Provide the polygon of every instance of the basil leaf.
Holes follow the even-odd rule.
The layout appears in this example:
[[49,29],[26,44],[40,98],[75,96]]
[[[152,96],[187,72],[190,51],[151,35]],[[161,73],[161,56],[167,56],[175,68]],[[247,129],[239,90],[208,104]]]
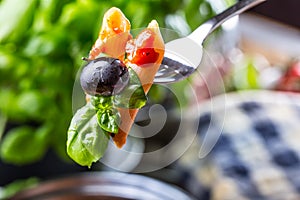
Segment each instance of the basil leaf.
[[114,103],[116,107],[134,109],[143,107],[146,103],[147,102],[147,98],[144,91],[140,81],[137,75],[133,69],[129,68],[128,68],[130,79],[128,86],[124,89],[121,93],[114,96]]
[[38,1],[36,0],[22,1],[14,0],[7,0],[2,2],[1,1],[0,14],[0,40],[1,42],[6,40],[7,39],[10,41],[16,41],[21,38],[24,38],[24,32],[28,30],[30,26],[30,24],[34,15],[34,12],[37,7],[37,5]]
[[22,165],[30,163],[36,161],[40,159],[44,156],[47,146],[48,136],[49,131],[47,128],[43,127],[37,129],[27,126],[20,126],[22,127],[13,128],[7,133],[3,139],[3,142],[0,147],[1,157],[4,160],[9,163],[18,165]]
[[2,136],[4,132],[5,127],[6,125],[7,117],[5,116],[0,112],[0,141],[1,141]]
[[113,133],[118,133],[120,121],[120,114],[116,109],[114,110],[104,110],[106,111],[99,110],[97,113],[98,123],[102,129],[103,129],[108,132]]
[[109,137],[107,133],[102,130],[99,126],[97,122],[97,118],[95,109],[91,104],[87,104],[77,111],[73,117],[68,131],[67,146],[67,152],[70,157],[79,164],[83,166],[86,166],[90,167],[92,163],[98,161],[104,154],[107,148]]
[[15,194],[23,190],[28,189],[32,187],[34,187],[38,185],[40,181],[39,180],[37,177],[29,177],[31,178],[23,179],[18,179],[6,185],[2,188],[1,187],[0,194],[0,199],[8,199],[12,198]]
[[103,110],[111,109],[112,105],[112,96],[91,96],[91,103],[98,111],[98,109]]

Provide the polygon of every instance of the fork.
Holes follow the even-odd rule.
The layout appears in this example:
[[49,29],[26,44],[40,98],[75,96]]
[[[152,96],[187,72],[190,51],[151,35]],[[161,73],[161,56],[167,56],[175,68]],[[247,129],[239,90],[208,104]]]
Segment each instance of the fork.
[[166,43],[165,48],[165,54],[161,65],[158,71],[155,76],[154,83],[163,84],[172,83],[180,81],[187,78],[196,71],[201,62],[202,58],[202,53],[203,49],[202,45],[205,40],[212,32],[226,21],[231,18],[267,0],[242,0],[222,12],[214,17],[210,19],[201,25],[189,35],[186,37],[180,38]]

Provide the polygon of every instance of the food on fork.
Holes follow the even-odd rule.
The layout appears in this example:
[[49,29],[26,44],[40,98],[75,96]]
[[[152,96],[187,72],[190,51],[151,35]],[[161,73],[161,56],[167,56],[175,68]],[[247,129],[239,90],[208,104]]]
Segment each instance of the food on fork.
[[150,89],[157,71],[161,63],[164,56],[164,43],[157,23],[154,19],[149,23],[148,27],[142,30],[134,39],[130,33],[130,22],[118,8],[113,7],[105,13],[100,31],[99,36],[91,50],[88,57],[84,59],[87,63],[84,67],[81,73],[80,82],[83,89],[86,94],[86,105],[77,111],[73,117],[68,131],[67,148],[67,152],[71,158],[81,165],[87,166],[91,166],[92,162],[98,161],[104,154],[108,144],[109,138],[112,138],[116,146],[120,148],[126,143],[126,139],[139,109],[145,105],[147,99],[146,94]]

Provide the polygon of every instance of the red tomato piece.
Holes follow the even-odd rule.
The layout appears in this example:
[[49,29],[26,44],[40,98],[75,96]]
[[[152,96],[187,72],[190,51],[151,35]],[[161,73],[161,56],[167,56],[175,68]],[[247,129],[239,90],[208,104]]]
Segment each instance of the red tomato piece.
[[128,42],[126,48],[127,58],[130,63],[133,63],[141,67],[142,67],[149,66],[145,64],[151,64],[155,63],[158,59],[160,54],[154,48],[153,41],[154,43],[154,35],[155,35],[150,29],[146,29],[140,33],[136,38]]

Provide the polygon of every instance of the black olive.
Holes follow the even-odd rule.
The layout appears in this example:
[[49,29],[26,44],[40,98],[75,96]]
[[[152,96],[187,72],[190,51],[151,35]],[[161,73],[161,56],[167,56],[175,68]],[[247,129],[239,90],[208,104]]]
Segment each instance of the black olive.
[[119,94],[127,85],[129,81],[129,76],[128,69],[125,64],[118,59],[109,57],[101,57],[94,60],[89,61],[83,69],[81,73],[80,80],[81,85],[83,89],[87,94],[95,96],[99,95],[102,96],[109,96]]

